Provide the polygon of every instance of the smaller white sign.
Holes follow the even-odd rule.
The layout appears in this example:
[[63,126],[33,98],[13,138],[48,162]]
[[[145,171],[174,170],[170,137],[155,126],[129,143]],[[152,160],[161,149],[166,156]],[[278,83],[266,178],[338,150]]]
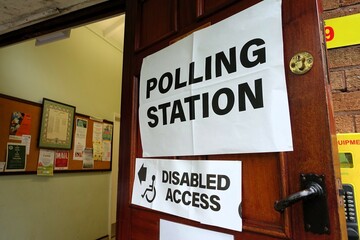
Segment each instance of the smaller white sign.
[[234,240],[234,236],[232,235],[217,232],[198,228],[181,224],[168,221],[160,219],[160,240],[200,240],[198,239],[207,240]]
[[132,196],[132,204],[171,214],[200,222],[206,224],[234,230],[242,232],[241,202],[242,200],[241,188],[242,190],[241,177],[241,161],[234,161],[214,160],[210,161],[200,160],[151,159],[142,159],[138,158],[136,161],[135,173]]

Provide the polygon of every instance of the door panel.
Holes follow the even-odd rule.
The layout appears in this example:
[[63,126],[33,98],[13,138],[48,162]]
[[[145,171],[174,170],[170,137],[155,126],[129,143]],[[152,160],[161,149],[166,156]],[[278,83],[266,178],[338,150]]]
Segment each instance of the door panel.
[[[340,169],[337,163],[336,143],[333,139],[335,135],[331,105],[328,93],[328,82],[326,76],[325,56],[321,31],[322,27],[318,16],[319,8],[318,2],[313,0],[295,1],[283,1],[284,56],[294,147],[294,151],[281,153],[243,154],[180,157],[172,156],[166,158],[218,160],[241,160],[243,164],[243,198],[242,203],[243,233],[205,225],[189,220],[131,205],[131,193],[135,159],[142,156],[142,150],[138,124],[138,90],[141,62],[144,57],[161,49],[197,28],[220,21],[259,2],[258,0],[239,1],[225,0],[220,1],[198,0],[196,6],[190,1],[173,1],[157,0],[138,1],[128,0],[127,4],[125,36],[121,131],[121,163],[119,176],[118,218],[117,239],[159,239],[159,220],[164,219],[234,235],[236,240],[269,239],[294,239],[298,240],[333,239],[346,239],[346,229],[343,206],[338,192],[340,184]],[[305,231],[302,204],[298,203],[280,213],[274,210],[274,202],[300,190],[300,173],[312,173],[325,175],[327,203],[329,207],[330,230],[329,234],[319,235]],[[308,51],[314,56],[314,66],[306,75],[296,75],[290,72],[288,64],[293,55],[300,51]],[[197,13],[198,17],[193,16]]]
[[168,36],[176,31],[177,6],[177,2],[174,0],[146,0],[144,1],[139,1],[139,9],[137,18],[139,21],[137,24],[138,29],[137,40],[138,44],[137,48],[139,49],[143,48]]
[[[287,214],[283,216],[280,214],[274,211],[274,202],[286,194],[285,190],[287,182],[287,172],[285,168],[285,155],[281,153],[265,153],[261,154],[222,155],[207,156],[210,161],[211,159],[236,160],[241,159],[243,172],[243,192],[242,215],[244,224],[243,229],[246,231],[253,231],[277,237],[285,237],[289,235],[289,228],[288,230],[289,220]],[[264,191],[264,189],[271,189],[271,191]],[[278,174],[270,174],[272,173],[280,173]]]
[[231,4],[232,3],[237,2],[234,0],[197,0],[198,2],[198,10],[199,16],[208,15],[212,13],[221,8]]
[[197,17],[197,12],[198,8],[197,5],[197,1],[178,1],[178,12],[181,13],[178,17],[178,22],[177,20],[178,27],[179,29],[183,29],[195,22]]

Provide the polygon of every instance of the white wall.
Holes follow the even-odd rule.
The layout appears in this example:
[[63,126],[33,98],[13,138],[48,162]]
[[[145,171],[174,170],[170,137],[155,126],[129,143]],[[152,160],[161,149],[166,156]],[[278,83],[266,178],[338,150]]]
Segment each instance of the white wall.
[[46,45],[35,47],[35,40],[4,48],[0,48],[0,92],[9,95],[32,101],[41,103],[43,98],[48,98],[76,106],[76,112],[92,116],[106,119],[112,121],[114,112],[118,113],[120,108],[120,95],[122,67],[122,52],[110,45],[98,36],[84,27],[72,30],[70,39],[67,39]]
[[0,176],[0,239],[29,240],[94,240],[107,234],[109,182],[109,173],[74,174],[69,173],[65,174],[58,174],[53,177],[21,176]]
[[[0,49],[0,93],[40,103],[44,97],[76,106],[76,112],[109,120],[113,120],[114,113],[120,112],[120,102],[122,63],[122,52],[112,46],[85,28],[80,28],[72,31],[70,39],[38,47],[34,47],[34,41],[30,41],[20,44]],[[35,175],[15,176],[0,176],[0,239],[29,240],[91,240],[107,235],[109,222],[110,171],[102,173],[76,173],[56,174],[52,177],[39,177]]]

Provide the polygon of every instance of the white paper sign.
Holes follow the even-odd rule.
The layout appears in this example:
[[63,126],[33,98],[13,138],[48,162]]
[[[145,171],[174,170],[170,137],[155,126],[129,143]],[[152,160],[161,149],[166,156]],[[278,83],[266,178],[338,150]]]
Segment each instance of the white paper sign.
[[222,233],[203,229],[198,228],[168,221],[160,219],[160,240],[234,240],[234,236],[232,235]]
[[265,152],[289,151],[293,149],[284,67],[281,10],[281,0],[266,0],[205,29],[196,32],[176,43],[144,59],[141,70],[139,118],[143,151],[143,156],[170,156]]
[[161,159],[142,159],[138,158],[136,162],[135,175],[133,187],[132,204],[190,219],[206,224],[239,231],[242,231],[241,205],[242,197],[241,191],[242,187],[241,180],[241,161],[235,161],[176,160],[172,159],[167,160]]

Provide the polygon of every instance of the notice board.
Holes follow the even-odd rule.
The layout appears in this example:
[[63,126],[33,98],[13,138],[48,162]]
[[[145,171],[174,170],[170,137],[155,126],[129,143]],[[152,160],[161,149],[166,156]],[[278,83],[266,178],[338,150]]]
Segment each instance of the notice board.
[[[0,175],[17,174],[37,174],[39,155],[41,150],[39,147],[39,140],[42,112],[42,104],[36,103],[5,95],[0,94],[0,167]],[[83,160],[74,160],[74,142],[73,140],[71,149],[58,151],[68,151],[67,155],[68,160],[67,167],[58,170],[54,169],[53,173],[68,172],[77,172],[82,171],[86,172],[99,171],[111,171],[112,151],[111,152],[112,141],[112,132],[111,130],[110,145],[110,156],[105,160],[93,161],[93,166],[84,169]],[[19,144],[20,145],[24,144],[25,146],[24,139],[20,136],[25,133],[30,139],[26,156],[26,165],[23,170],[17,171],[5,171],[1,168],[6,168],[3,166],[8,156],[8,144],[13,145]],[[72,134],[74,139],[76,127],[76,119],[83,119],[87,123],[85,144],[86,149],[93,149],[93,136],[94,126],[98,126],[102,124],[113,127],[113,123],[111,121],[94,119],[89,116],[83,114],[75,113],[74,126],[73,132]],[[16,113],[23,113],[24,121],[28,115],[29,124],[22,131],[19,127],[16,132],[13,126],[13,122],[16,121]]]

